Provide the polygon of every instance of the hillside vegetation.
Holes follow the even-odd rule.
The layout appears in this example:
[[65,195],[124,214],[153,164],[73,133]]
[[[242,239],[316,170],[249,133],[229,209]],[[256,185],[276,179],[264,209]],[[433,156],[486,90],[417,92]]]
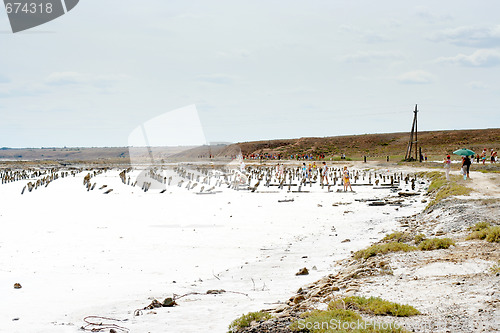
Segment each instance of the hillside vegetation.
[[[343,153],[350,157],[359,158],[363,156],[376,157],[395,156],[400,157],[405,155],[409,139],[409,133],[391,133],[387,134],[372,134],[316,138],[307,138],[245,142],[229,146],[220,153],[225,154],[229,151],[234,151],[236,145],[240,148],[243,154],[262,153],[280,153],[284,156],[299,154],[324,154],[328,156],[334,156]],[[460,148],[466,147],[479,153],[485,148],[499,150],[500,146],[500,128],[495,129],[465,130],[418,132],[418,140],[423,152],[432,155],[442,156]]]

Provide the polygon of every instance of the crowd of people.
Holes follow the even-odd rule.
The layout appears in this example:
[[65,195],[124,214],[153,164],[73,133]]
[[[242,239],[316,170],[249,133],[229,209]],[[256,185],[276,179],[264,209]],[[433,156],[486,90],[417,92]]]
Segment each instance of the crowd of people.
[[[330,184],[329,178],[333,176],[328,165],[323,161],[321,165],[317,166],[316,162],[310,163],[308,165],[304,162],[300,168],[300,173],[303,179],[310,181],[319,178],[321,185],[329,186]],[[353,190],[350,181],[350,175],[349,171],[345,165],[342,172],[343,187],[346,192],[348,187],[352,192]],[[282,163],[278,163],[275,167],[275,174],[276,178],[281,179],[284,177],[284,166]]]
[[[280,153],[276,154],[266,153],[253,153],[251,154],[247,154],[243,155],[243,159],[252,160],[281,160],[286,159],[284,155]],[[323,154],[292,154],[290,155],[286,155],[286,158],[293,160],[324,160],[326,156]]]
[[[478,164],[482,162],[483,165],[486,164],[486,160],[489,158],[491,164],[496,163],[498,159],[498,155],[496,150],[492,149],[488,152],[487,148],[484,148],[481,154],[472,155],[466,156],[462,156],[461,167],[460,172],[463,176],[465,180],[470,178],[470,167],[474,159]],[[450,178],[449,176],[451,169],[451,156],[447,155],[444,160],[444,165],[446,178],[449,182]]]
[[486,162],[489,156],[490,162],[491,163],[496,163],[497,159],[497,151],[496,151],[493,149],[492,148],[488,154],[487,148],[484,148],[481,154],[482,155],[476,154],[476,162],[480,164],[480,160],[484,165]]

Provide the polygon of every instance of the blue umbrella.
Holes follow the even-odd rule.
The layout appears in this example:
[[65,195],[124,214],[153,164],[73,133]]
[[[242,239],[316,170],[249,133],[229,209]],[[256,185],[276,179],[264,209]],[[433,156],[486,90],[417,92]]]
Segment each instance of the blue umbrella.
[[462,149],[457,150],[452,153],[454,154],[464,156],[474,156],[475,154],[475,152],[469,149],[462,148]]

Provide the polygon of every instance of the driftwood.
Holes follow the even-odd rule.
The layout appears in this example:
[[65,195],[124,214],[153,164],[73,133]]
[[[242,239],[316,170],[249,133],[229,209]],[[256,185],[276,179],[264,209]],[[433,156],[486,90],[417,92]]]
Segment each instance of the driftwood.
[[417,196],[421,194],[417,192],[416,192],[398,192],[398,195],[404,197]]

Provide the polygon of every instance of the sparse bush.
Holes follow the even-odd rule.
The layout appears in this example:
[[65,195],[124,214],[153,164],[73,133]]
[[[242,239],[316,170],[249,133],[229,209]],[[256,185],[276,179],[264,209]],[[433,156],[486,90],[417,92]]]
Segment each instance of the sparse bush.
[[408,242],[412,240],[412,238],[410,234],[406,232],[394,232],[390,234],[389,234],[384,237],[382,241],[394,241],[404,243],[404,242]]
[[426,239],[425,235],[421,233],[422,234],[417,234],[414,239],[416,245],[418,245],[423,241]]
[[472,229],[477,231],[472,232],[467,238],[467,240],[476,239],[485,240],[489,242],[500,242],[500,226],[488,226],[488,227],[477,230],[477,229],[478,228]]
[[242,328],[249,327],[253,321],[263,321],[267,320],[271,318],[270,314],[266,312],[261,311],[259,312],[251,312],[245,315],[244,315],[237,319],[232,322],[229,327],[229,333],[235,332],[240,329]]
[[466,239],[468,240],[477,239],[484,240],[486,237],[488,233],[488,229],[490,228],[485,228],[487,229],[483,229],[475,231],[469,235]]
[[468,229],[471,231],[480,231],[484,229],[486,229],[490,227],[490,224],[487,222],[479,222],[473,226]]
[[500,242],[500,226],[494,226],[496,227],[491,227],[489,228],[489,232],[486,238],[486,241],[491,242]]
[[450,247],[451,245],[455,245],[455,243],[452,239],[448,238],[430,238],[432,239],[427,239],[422,241],[419,245],[418,248],[421,250],[426,251],[440,249],[446,249]]
[[490,268],[491,272],[494,274],[500,274],[500,261],[498,261],[498,263]]
[[401,317],[413,316],[421,313],[418,310],[409,305],[404,305],[384,300],[378,297],[372,297],[368,298],[364,297],[354,296],[352,297],[348,297],[341,300],[334,301],[329,304],[328,309],[332,310],[335,309],[342,309],[344,308],[361,311],[369,314],[380,315],[387,315]]
[[403,251],[404,252],[413,251],[417,249],[417,248],[404,243],[396,242],[392,242],[384,244],[376,244],[369,247],[365,249],[358,251],[354,255],[354,259],[359,259],[363,258],[365,259],[369,258],[378,254],[383,254],[391,252],[399,252]]

